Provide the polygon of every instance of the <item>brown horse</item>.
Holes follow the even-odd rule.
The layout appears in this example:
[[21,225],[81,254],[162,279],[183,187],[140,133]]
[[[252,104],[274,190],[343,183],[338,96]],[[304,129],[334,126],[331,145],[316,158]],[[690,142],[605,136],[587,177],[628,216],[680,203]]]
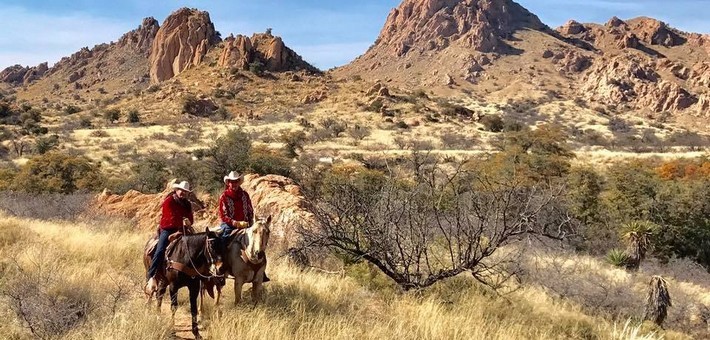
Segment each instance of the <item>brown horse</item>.
[[[252,283],[252,297],[255,303],[261,299],[262,295],[264,275],[267,263],[265,252],[268,245],[270,233],[271,216],[265,218],[260,218],[256,220],[252,227],[240,230],[235,230],[232,235],[226,249],[226,256],[224,256],[224,264],[225,274],[229,274],[234,278],[235,306],[241,301],[242,288],[245,283]],[[215,304],[218,305],[220,300],[222,286],[216,285],[217,291],[217,295]]]
[[[170,292],[172,314],[173,318],[178,306],[177,299],[178,290],[183,287],[188,287],[189,292],[190,308],[192,319],[192,332],[197,339],[201,339],[197,323],[197,298],[200,292],[201,281],[212,278],[222,265],[222,255],[226,250],[222,240],[217,234],[207,230],[203,233],[188,235],[182,235],[169,246],[166,252],[166,263],[156,275],[158,282],[158,289],[154,292],[149,292],[149,302],[155,292],[158,311],[160,311],[163,295],[169,286]],[[151,258],[146,250],[144,254],[144,264],[147,271],[150,265]],[[151,242],[146,243],[146,249],[150,246]]]

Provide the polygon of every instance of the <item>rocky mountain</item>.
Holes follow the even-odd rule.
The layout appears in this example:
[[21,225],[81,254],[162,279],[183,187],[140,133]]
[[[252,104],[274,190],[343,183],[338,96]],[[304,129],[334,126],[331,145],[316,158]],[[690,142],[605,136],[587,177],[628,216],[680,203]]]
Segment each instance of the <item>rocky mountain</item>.
[[373,46],[349,65],[338,69],[333,73],[340,77],[358,76],[371,81],[382,80],[410,88],[415,87],[454,89],[458,88],[495,100],[502,100],[524,96],[545,96],[550,93],[563,98],[608,106],[612,110],[631,110],[650,116],[668,112],[680,115],[709,116],[710,84],[710,40],[707,36],[682,32],[654,19],[640,18],[625,21],[615,17],[604,25],[569,22],[555,30],[550,29],[533,14],[511,0],[404,0],[397,8],[393,9]]

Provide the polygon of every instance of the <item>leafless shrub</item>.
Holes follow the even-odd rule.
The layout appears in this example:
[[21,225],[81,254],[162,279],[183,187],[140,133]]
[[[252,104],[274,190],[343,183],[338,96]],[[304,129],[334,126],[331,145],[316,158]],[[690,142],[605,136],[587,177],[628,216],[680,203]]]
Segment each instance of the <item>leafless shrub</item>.
[[442,132],[440,137],[442,144],[445,149],[456,150],[465,150],[472,149],[479,141],[477,137],[473,135],[469,135],[451,130]]
[[4,191],[0,193],[0,209],[11,215],[24,218],[29,218],[47,220],[55,219],[72,220],[77,218],[80,214],[86,210],[89,202],[93,199],[93,195],[89,194],[73,194],[69,195],[57,194],[34,194]]
[[363,183],[351,178],[340,181],[329,181],[324,189],[333,195],[313,196],[315,218],[320,228],[300,230],[306,243],[327,248],[373,264],[405,290],[425,288],[439,281],[467,272],[482,283],[495,287],[510,278],[509,265],[515,262],[515,254],[500,256],[499,248],[517,241],[526,235],[542,235],[559,238],[567,234],[571,219],[556,203],[563,190],[559,187],[542,185],[529,186],[512,179],[499,181],[479,171],[465,170],[465,164],[460,164],[455,172],[446,171],[423,153],[412,157],[414,177],[410,182],[392,173],[379,179],[376,174],[361,173]]
[[15,273],[4,273],[9,277],[3,286],[0,294],[6,298],[11,309],[36,338],[45,339],[52,339],[67,332],[83,323],[93,307],[89,293],[81,287],[69,287],[49,268],[42,261],[34,262],[35,268],[24,268],[16,262]]

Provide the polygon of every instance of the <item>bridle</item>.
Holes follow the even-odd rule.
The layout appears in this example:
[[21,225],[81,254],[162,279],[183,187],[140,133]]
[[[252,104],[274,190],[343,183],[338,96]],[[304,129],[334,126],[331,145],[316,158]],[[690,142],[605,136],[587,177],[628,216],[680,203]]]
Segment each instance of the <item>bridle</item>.
[[[196,268],[198,268],[193,261],[192,256],[188,256],[191,265],[193,270],[196,275],[190,275],[194,277],[198,276],[205,279],[221,278],[225,276],[218,274],[213,270],[215,262],[215,256],[212,250],[212,242],[216,241],[218,238],[211,239],[206,233],[205,238],[205,243],[203,249],[196,255],[198,256],[202,253],[204,253],[206,259],[210,269],[209,276],[202,273]],[[185,246],[189,255],[190,253],[190,249],[189,244],[183,236],[181,241],[185,243]],[[193,273],[184,273],[189,275]],[[184,232],[187,230],[183,227]]]

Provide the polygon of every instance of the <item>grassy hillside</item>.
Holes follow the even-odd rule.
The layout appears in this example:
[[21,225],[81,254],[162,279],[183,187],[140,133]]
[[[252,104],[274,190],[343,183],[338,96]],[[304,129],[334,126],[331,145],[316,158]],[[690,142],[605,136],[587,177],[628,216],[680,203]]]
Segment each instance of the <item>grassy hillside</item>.
[[[227,289],[223,316],[215,317],[212,300],[208,301],[208,312],[202,316],[201,329],[208,338],[277,339],[317,338],[332,339],[416,338],[421,339],[617,339],[684,339],[688,337],[676,332],[650,332],[632,321],[628,323],[585,314],[583,306],[571,300],[559,300],[538,285],[523,286],[513,293],[501,298],[464,275],[417,294],[399,294],[382,278],[366,267],[349,267],[339,275],[298,270],[281,261],[276,261],[268,268],[273,281],[268,284],[265,302],[253,308],[248,297],[244,305],[233,307],[231,289]],[[170,339],[188,336],[187,315],[186,291],[181,293],[181,306],[176,319],[178,333],[174,335],[167,305],[158,318],[146,305],[140,290],[144,274],[139,254],[149,233],[132,231],[129,224],[121,222],[69,222],[20,219],[3,215],[0,219],[1,316],[8,322],[0,323],[0,334],[9,339],[31,339],[33,330],[37,337],[67,339]],[[601,273],[614,270],[591,259],[568,258],[573,262],[595,262],[588,269]],[[707,293],[708,287],[696,287],[700,293]],[[12,296],[23,298],[20,305]]]

